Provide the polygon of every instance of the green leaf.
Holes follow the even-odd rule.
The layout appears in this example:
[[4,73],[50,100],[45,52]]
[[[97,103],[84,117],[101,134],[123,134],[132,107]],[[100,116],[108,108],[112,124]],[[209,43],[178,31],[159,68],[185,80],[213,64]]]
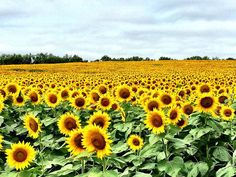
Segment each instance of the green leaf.
[[220,168],[216,173],[216,177],[233,177],[235,175],[236,169],[232,166],[225,166],[227,167]]
[[228,162],[231,158],[230,154],[229,154],[227,149],[226,148],[222,146],[219,146],[214,150],[213,155],[215,158],[216,159],[220,161]]
[[112,170],[108,170],[110,171],[106,170],[108,171],[103,172],[102,176],[105,177],[118,177],[118,173]]
[[137,172],[136,173],[133,177],[151,177],[153,176],[147,173]]
[[2,116],[0,116],[0,127],[4,121],[4,117]]
[[197,177],[200,172],[201,176],[205,176],[205,175],[209,169],[208,165],[206,164],[208,163],[203,162],[199,162],[194,165],[193,166],[192,170],[188,173],[188,177]]
[[213,128],[209,127],[202,127],[200,128],[199,126],[198,128],[192,129],[191,129],[189,133],[192,135],[193,135],[194,139],[198,139],[204,135],[210,132],[211,131],[213,131]]

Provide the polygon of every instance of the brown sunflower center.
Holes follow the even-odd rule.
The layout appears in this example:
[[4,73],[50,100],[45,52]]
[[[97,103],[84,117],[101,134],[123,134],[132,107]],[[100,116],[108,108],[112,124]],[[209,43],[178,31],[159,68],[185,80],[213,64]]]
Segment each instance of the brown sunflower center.
[[94,101],[98,101],[100,97],[98,94],[99,93],[94,93],[93,92],[92,97]]
[[165,104],[167,105],[171,103],[172,100],[170,96],[168,95],[164,95],[161,97],[161,101]]
[[132,142],[135,146],[139,146],[140,145],[140,141],[136,138],[134,138]]
[[152,101],[148,103],[148,110],[153,111],[154,108],[158,109],[159,108],[159,104],[155,101]]
[[16,98],[16,100],[18,103],[22,103],[24,100],[22,96],[20,96]]
[[183,126],[185,122],[182,118],[180,121],[178,121],[177,125],[179,126]]
[[121,98],[125,99],[129,98],[130,94],[130,93],[129,89],[125,88],[124,88],[120,90],[119,95]]
[[13,154],[13,156],[14,160],[18,162],[22,162],[26,160],[27,158],[27,151],[26,150],[22,148],[19,148],[15,150]]
[[11,84],[8,88],[8,91],[12,93],[16,93],[17,91],[17,90],[16,86],[12,85]]
[[38,128],[38,123],[32,118],[30,118],[29,123],[29,127],[30,127],[32,131],[37,132]]
[[99,90],[102,94],[104,94],[108,91],[107,90],[105,86],[101,86],[100,85]]
[[52,93],[49,97],[49,99],[50,103],[51,103],[55,104],[57,101],[57,96],[53,94]]
[[38,100],[38,95],[35,93],[31,93],[30,96],[29,96],[32,102],[37,102]]
[[226,117],[230,117],[232,115],[232,111],[230,109],[226,109],[225,111],[224,109],[224,114]]
[[225,103],[225,100],[227,100],[227,97],[225,96],[220,96],[218,99],[218,100],[221,104]]
[[82,98],[77,98],[75,101],[76,106],[80,107],[84,106],[85,102],[86,101]]
[[205,97],[201,99],[200,103],[203,108],[210,108],[213,104],[213,99],[210,97]]
[[177,118],[178,114],[176,110],[172,110],[170,113],[170,119],[173,120]]
[[65,90],[61,92],[61,97],[65,99],[69,97],[69,94],[67,90]]
[[64,123],[64,124],[66,128],[66,129],[71,130],[78,128],[77,127],[77,126],[76,122],[73,118],[70,117],[66,118],[65,122]]
[[153,126],[155,127],[159,127],[163,125],[162,117],[160,115],[156,114],[154,114],[153,116],[152,114],[152,118],[151,121]]
[[101,101],[101,105],[106,107],[107,106],[110,104],[110,100],[107,98],[102,98]]
[[96,149],[101,150],[105,148],[106,144],[105,138],[101,135],[102,134],[97,133],[95,134],[94,134],[91,141],[93,145]]
[[79,134],[74,138],[74,142],[77,147],[81,149],[85,149],[82,144],[82,134],[81,133]]
[[102,117],[98,117],[93,121],[93,125],[94,124],[102,128],[104,127],[105,121],[104,123],[104,118]]
[[210,92],[210,87],[208,85],[204,85],[200,87],[200,92],[203,93]]
[[6,92],[2,89],[0,89],[0,95],[1,93],[4,98],[5,98],[6,94]]
[[118,106],[115,102],[114,104],[111,105],[113,106],[111,106],[113,110],[115,110],[119,107]]
[[185,105],[183,109],[185,114],[189,115],[192,114],[193,110],[193,107],[190,105]]

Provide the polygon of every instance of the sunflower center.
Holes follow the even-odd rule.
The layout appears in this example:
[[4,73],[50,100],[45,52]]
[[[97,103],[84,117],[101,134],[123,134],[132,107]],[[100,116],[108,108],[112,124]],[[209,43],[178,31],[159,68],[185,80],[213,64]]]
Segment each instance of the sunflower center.
[[210,108],[213,104],[213,99],[210,97],[205,97],[201,99],[200,103],[203,108]]
[[177,125],[179,126],[183,126],[185,122],[182,118],[180,121],[178,121]]
[[8,88],[8,91],[12,93],[16,93],[17,89],[14,85],[10,85]]
[[75,102],[76,106],[80,107],[84,106],[85,102],[86,101],[82,98],[77,98]]
[[108,98],[102,98],[101,100],[101,104],[106,107],[107,106],[111,103],[110,102]]
[[226,109],[225,111],[224,109],[224,114],[226,117],[230,117],[232,115],[232,111],[230,109]]
[[134,138],[132,142],[135,146],[139,146],[140,144],[139,140],[136,138]]
[[201,86],[200,91],[202,93],[210,92],[210,87],[206,85],[202,85],[204,86]]
[[98,101],[100,97],[98,94],[99,93],[94,93],[93,92],[92,97],[94,101]]
[[183,111],[184,109],[184,113],[188,115],[192,114],[193,110],[193,107],[190,105],[186,105],[185,107],[184,105]]
[[101,150],[105,148],[106,144],[106,142],[104,138],[101,134],[98,133],[96,134],[92,137],[92,141],[91,141],[95,148],[99,150]]
[[13,156],[14,160],[18,162],[22,162],[26,160],[27,158],[27,151],[26,150],[22,148],[19,148],[15,150],[13,154]]
[[30,96],[31,101],[33,102],[37,102],[38,101],[38,97],[36,93],[32,93]]
[[16,101],[19,103],[22,103],[24,100],[22,96],[18,96],[20,97],[17,97]]
[[163,125],[163,122],[161,116],[157,114],[156,114],[152,116],[152,121],[151,121],[154,127],[159,127]]
[[112,109],[115,110],[118,108],[117,104],[113,103],[115,104],[112,104]]
[[77,127],[77,126],[76,122],[73,118],[69,117],[67,118],[66,119],[64,123],[66,128],[66,129],[71,130],[78,128]]
[[98,117],[93,121],[93,125],[94,124],[102,128],[103,128],[105,123],[104,122],[104,118],[102,117]]
[[225,102],[226,99],[227,101],[227,97],[225,96],[220,96],[218,100],[221,104]]
[[121,98],[125,99],[129,98],[130,94],[130,91],[126,88],[124,88],[120,90],[119,94]]
[[102,86],[100,86],[99,91],[103,94],[105,94],[107,91],[106,87]]
[[50,95],[49,99],[50,103],[51,103],[55,104],[57,101],[57,96],[53,94],[51,95]]
[[4,98],[5,98],[6,94],[6,92],[4,90],[0,89],[0,95],[1,93]]
[[178,114],[176,110],[172,110],[170,113],[170,119],[173,120],[177,118]]
[[156,101],[152,101],[148,103],[148,110],[153,111],[154,108],[158,109],[159,107],[158,103]]
[[74,139],[74,142],[77,147],[81,149],[85,149],[84,148],[82,144],[82,134],[78,134]]
[[69,95],[68,91],[64,90],[63,92],[62,90],[61,97],[64,98],[68,98],[69,96]]
[[36,121],[32,118],[29,120],[29,127],[30,127],[32,131],[37,132],[38,129],[38,125]]
[[167,105],[171,103],[172,100],[170,96],[168,95],[163,95],[161,99],[162,102]]

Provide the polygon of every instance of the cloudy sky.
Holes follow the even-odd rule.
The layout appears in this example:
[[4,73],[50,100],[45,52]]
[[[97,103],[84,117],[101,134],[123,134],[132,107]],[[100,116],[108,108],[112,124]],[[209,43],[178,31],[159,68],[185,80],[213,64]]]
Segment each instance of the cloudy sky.
[[106,54],[112,57],[123,57],[138,56],[154,58],[158,58],[161,56],[167,56],[179,59],[189,56],[197,55],[215,57],[236,57],[236,0],[41,0],[37,1],[29,0],[5,0],[0,2],[0,53],[34,53],[45,52],[63,56],[65,54],[77,54],[82,57],[91,60],[99,58]]

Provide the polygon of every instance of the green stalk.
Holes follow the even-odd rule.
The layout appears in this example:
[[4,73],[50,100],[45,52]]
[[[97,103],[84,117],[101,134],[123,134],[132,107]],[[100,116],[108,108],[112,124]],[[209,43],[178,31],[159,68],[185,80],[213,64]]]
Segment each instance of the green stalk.
[[81,162],[82,166],[81,171],[82,174],[84,174],[85,168],[85,161],[82,157]]
[[107,159],[103,158],[103,172],[107,171],[106,170],[106,160]]

